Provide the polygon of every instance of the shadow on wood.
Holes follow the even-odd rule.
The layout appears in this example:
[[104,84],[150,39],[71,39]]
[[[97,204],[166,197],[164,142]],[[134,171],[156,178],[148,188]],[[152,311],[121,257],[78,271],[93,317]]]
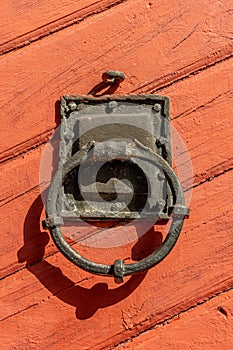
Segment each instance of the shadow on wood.
[[[43,260],[46,246],[49,241],[49,234],[45,231],[41,231],[40,226],[41,215],[44,205],[39,195],[31,206],[26,216],[24,224],[24,246],[18,252],[18,262],[26,262],[27,269],[55,296],[64,302],[76,308],[76,317],[79,319],[86,319],[92,317],[99,308],[104,308],[113,305],[126,298],[136,289],[143,280],[147,272],[132,276],[127,282],[113,289],[108,289],[108,283],[98,283],[89,288],[82,287],[74,282],[63,274],[60,268],[54,266],[47,261]],[[135,260],[140,260],[148,255],[162,243],[162,233],[154,231],[154,227],[138,240],[132,249],[132,258]]]

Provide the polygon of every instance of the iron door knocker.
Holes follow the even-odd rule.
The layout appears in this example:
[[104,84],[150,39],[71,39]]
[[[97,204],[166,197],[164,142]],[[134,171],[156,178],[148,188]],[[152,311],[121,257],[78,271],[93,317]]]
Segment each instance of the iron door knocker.
[[[46,209],[47,216],[42,225],[49,230],[55,244],[65,257],[80,268],[97,275],[113,276],[118,284],[123,282],[125,276],[148,270],[165,258],[174,246],[180,234],[184,220],[189,214],[189,209],[185,205],[184,196],[181,184],[172,167],[172,158],[170,132],[169,101],[167,97],[149,94],[137,95],[96,95],[104,87],[109,87],[108,91],[113,91],[124,79],[124,74],[117,71],[108,71],[103,74],[103,82],[97,85],[87,96],[71,95],[61,97],[61,123],[58,170],[53,178],[48,191]],[[83,257],[69,245],[63,236],[60,228],[66,220],[130,220],[137,219],[167,222],[171,218],[170,229],[162,245],[149,256],[138,262],[126,264],[123,260],[117,260],[111,265],[94,262]],[[116,197],[116,182],[121,187]]]

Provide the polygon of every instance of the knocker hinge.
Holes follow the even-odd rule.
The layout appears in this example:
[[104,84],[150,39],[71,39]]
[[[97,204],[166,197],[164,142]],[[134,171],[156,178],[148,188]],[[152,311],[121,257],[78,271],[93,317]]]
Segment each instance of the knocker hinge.
[[124,261],[122,260],[115,260],[114,265],[114,279],[115,283],[119,284],[124,282]]
[[[145,271],[160,263],[169,253],[174,246],[180,234],[185,217],[189,217],[189,209],[185,205],[185,200],[182,186],[172,167],[172,152],[169,107],[169,97],[151,94],[127,95],[112,95],[125,78],[124,73],[117,71],[108,71],[103,73],[101,82],[95,85],[87,95],[66,95],[61,98],[61,117],[58,170],[54,176],[48,191],[46,208],[47,216],[43,223],[43,229],[49,229],[54,242],[57,247],[67,259],[79,267],[91,273],[103,276],[113,276],[116,283],[124,283],[124,277]],[[116,260],[111,264],[104,264],[90,260],[82,256],[66,239],[66,229],[72,221],[96,222],[105,220],[114,221],[119,220],[136,224],[139,219],[151,223],[152,228],[157,222],[166,223],[170,220],[168,233],[161,246],[148,256],[137,262],[126,263],[122,260]]]
[[59,216],[49,216],[43,220],[42,223],[43,229],[48,229],[58,226],[62,226],[64,223],[63,219]]
[[170,206],[168,212],[169,210],[169,214],[176,217],[188,218],[190,213],[190,209],[188,207],[179,205],[173,205],[175,206]]

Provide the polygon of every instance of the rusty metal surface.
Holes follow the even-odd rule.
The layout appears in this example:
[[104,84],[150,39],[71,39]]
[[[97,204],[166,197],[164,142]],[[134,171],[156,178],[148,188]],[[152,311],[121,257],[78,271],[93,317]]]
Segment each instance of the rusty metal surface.
[[[189,214],[189,210],[185,205],[182,187],[171,166],[172,159],[171,150],[169,107],[169,98],[151,95],[102,96],[98,97],[69,95],[61,98],[61,125],[58,170],[52,181],[47,198],[47,217],[44,221],[44,227],[49,229],[55,244],[66,257],[77,266],[95,274],[114,276],[116,284],[123,282],[124,276],[144,271],[151,268],[165,258],[175,244],[181,231],[184,219]],[[114,219],[127,220],[139,219],[152,220],[152,224],[161,220],[166,222],[171,216],[171,226],[166,238],[160,247],[151,255],[136,263],[126,264],[121,260],[117,260],[111,265],[93,262],[83,257],[68,244],[61,233],[61,227],[66,220],[110,220]]]
[[[61,210],[61,216],[74,219],[85,218],[90,220],[99,218],[112,219],[118,218],[125,219],[131,219],[147,217],[153,215],[156,203],[156,198],[163,199],[165,203],[160,215],[160,219],[168,219],[168,207],[171,203],[171,195],[165,178],[161,171],[148,164],[140,169],[141,164],[132,163],[129,156],[134,146],[130,140],[135,140],[154,152],[159,154],[171,164],[171,152],[169,106],[169,98],[153,95],[142,95],[130,96],[106,96],[97,98],[90,96],[63,96],[61,104],[61,121],[60,163],[64,164],[76,153],[91,142],[98,143],[98,148],[95,147],[95,159],[87,161],[81,170],[76,165],[65,177],[63,187],[63,202]],[[149,186],[155,192],[146,210],[143,211],[149,192]],[[106,209],[106,201],[114,201],[117,195],[118,201],[118,207],[113,205],[110,211]],[[93,210],[81,196],[85,193],[85,198],[92,201],[94,208],[99,207],[102,211],[101,216],[99,210]],[[92,190],[95,183],[101,198],[106,199],[100,203]],[[133,191],[132,199],[128,206],[124,204],[124,193],[126,197]],[[97,166],[99,172],[91,177],[91,170]],[[128,148],[123,151],[119,147],[126,142]],[[144,173],[145,166],[148,174],[147,179]],[[118,146],[119,155],[114,151]],[[126,182],[131,183],[131,187],[127,186]],[[83,181],[79,180],[81,173]]]
[[184,197],[182,187],[175,173],[168,163],[159,155],[142,146],[140,153],[140,157],[150,163],[160,167],[166,175],[173,195],[173,204],[172,221],[170,229],[165,240],[159,248],[149,256],[136,263],[130,264],[126,264],[122,261],[116,260],[113,265],[102,264],[91,261],[83,257],[67,243],[62,234],[60,227],[62,224],[62,220],[59,215],[59,211],[57,206],[60,188],[63,180],[67,173],[74,164],[80,164],[87,159],[88,153],[88,148],[78,151],[74,159],[69,160],[65,167],[65,170],[63,174],[57,172],[53,180],[48,193],[47,210],[48,215],[46,224],[49,229],[55,244],[62,253],[72,262],[79,267],[84,269],[89,272],[101,275],[114,276],[117,283],[122,282],[125,276],[144,271],[149,269],[164,259],[174,246],[180,234],[185,216],[188,215],[188,208],[185,207]]

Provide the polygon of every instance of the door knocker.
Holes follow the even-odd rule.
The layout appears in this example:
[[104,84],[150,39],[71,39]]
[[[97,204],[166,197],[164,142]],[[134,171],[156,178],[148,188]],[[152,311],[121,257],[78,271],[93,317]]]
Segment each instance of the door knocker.
[[[103,74],[103,82],[99,84],[86,96],[74,95],[62,96],[61,101],[61,123],[58,170],[53,178],[48,191],[46,209],[47,216],[42,225],[49,230],[55,244],[65,257],[79,267],[93,274],[113,276],[117,283],[123,282],[125,276],[148,270],[165,258],[174,246],[180,234],[184,220],[189,214],[189,210],[185,205],[184,196],[181,184],[172,167],[172,157],[170,132],[169,99],[162,96],[149,94],[133,95],[97,95],[104,87],[108,87],[107,93],[111,93],[124,79],[124,74],[117,71],[109,71]],[[91,261],[82,256],[68,244],[62,234],[61,227],[65,221],[74,220],[132,220],[136,219],[147,220],[154,222],[171,220],[170,230],[161,246],[149,256],[138,262],[126,264],[123,260],[117,260],[111,265],[103,264]]]

